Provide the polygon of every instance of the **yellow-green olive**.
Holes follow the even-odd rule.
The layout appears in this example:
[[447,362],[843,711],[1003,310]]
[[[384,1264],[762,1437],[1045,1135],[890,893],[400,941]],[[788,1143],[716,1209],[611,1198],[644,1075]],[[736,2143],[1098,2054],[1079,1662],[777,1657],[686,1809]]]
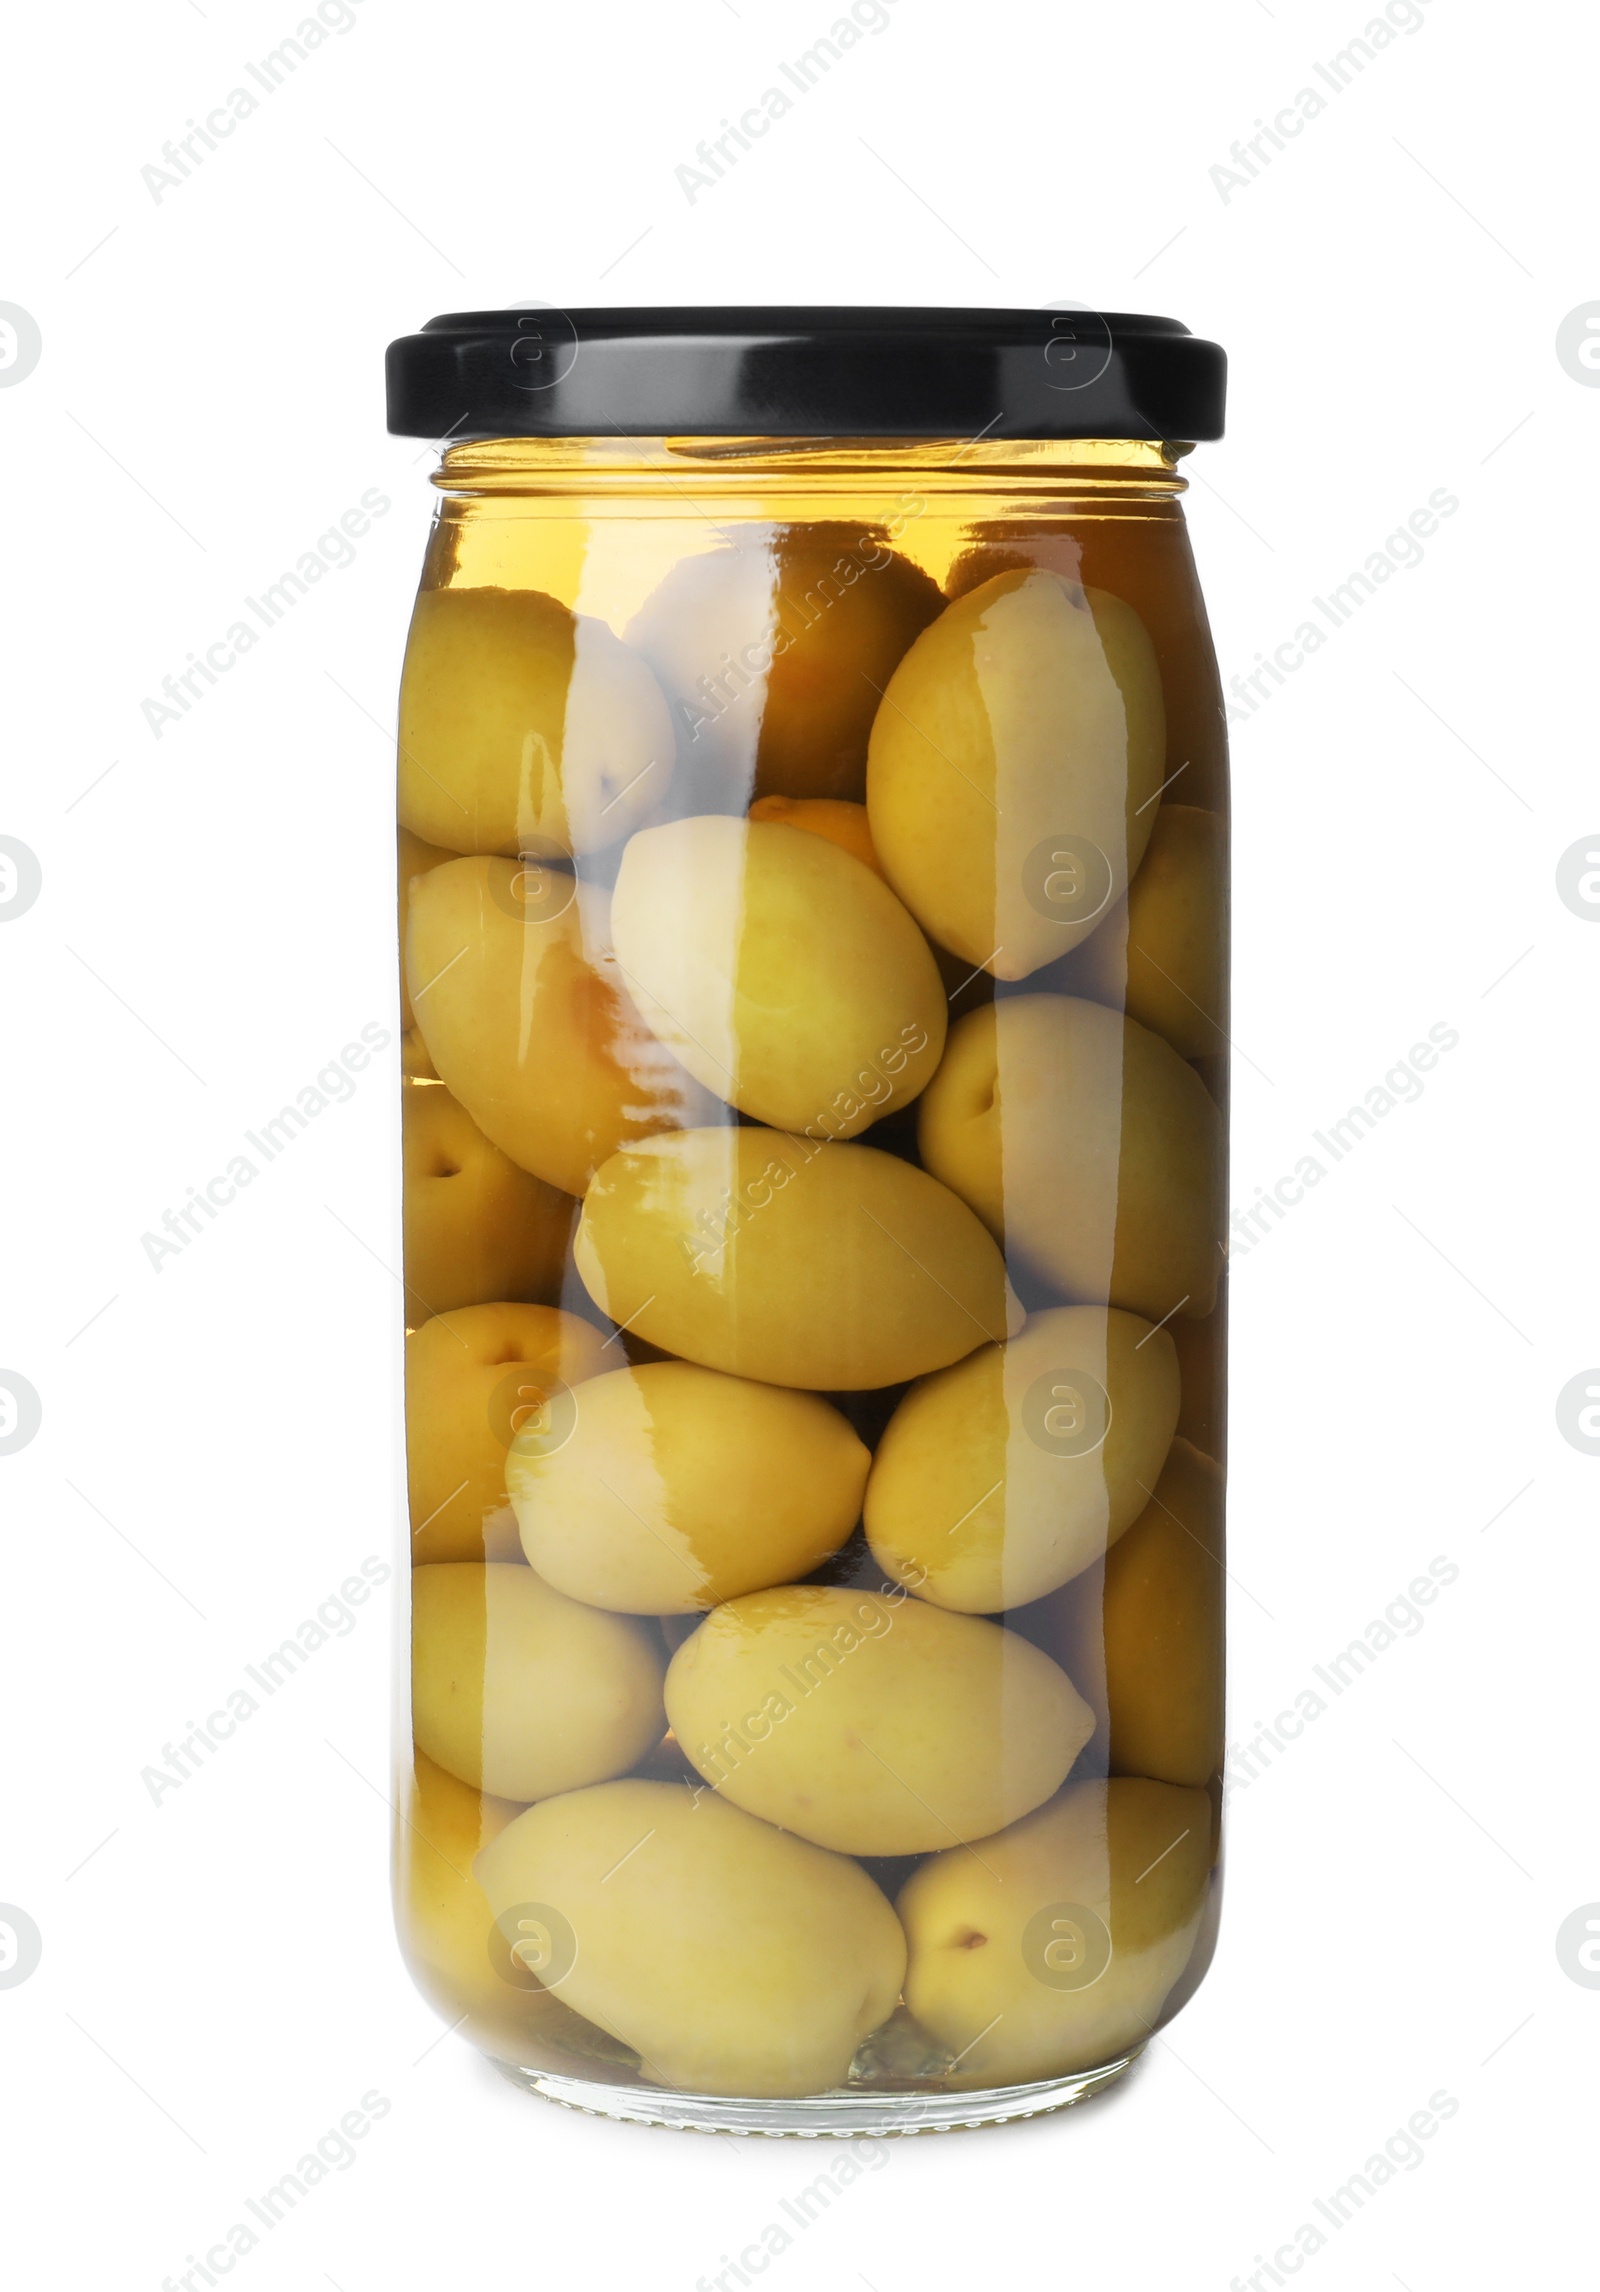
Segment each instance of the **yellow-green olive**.
[[911,1388],[879,1441],[865,1500],[865,1522],[873,1554],[889,1575],[939,1607],[991,1614],[1039,1599],[1099,1559],[1146,1507],[1172,1440],[1179,1404],[1179,1369],[1171,1336],[1135,1315],[1101,1307],[1071,1307],[1039,1312],[1009,1344],[987,1346]]
[[471,857],[435,869],[413,884],[406,964],[417,1022],[439,1073],[488,1137],[518,1165],[568,1193],[581,1194],[595,1168],[625,1142],[671,1126],[710,1119],[716,1105],[650,1031],[626,991],[611,948],[605,895],[554,870],[493,857]]
[[578,1209],[572,1198],[518,1165],[485,1136],[459,1101],[440,1084],[409,1080],[402,1085],[403,1241],[407,1320],[416,1324],[435,1313],[501,1300],[544,1302],[556,1298]]
[[991,1622],[925,1605],[899,1591],[877,1594],[811,1585],[751,1593],[714,1609],[671,1660],[665,1691],[669,1718],[681,1748],[697,1769],[732,1803],[837,1851],[870,1855],[918,1853],[986,1835],[1036,1806],[1058,1788],[1093,1729],[1093,1716],[1065,1674],[1035,1646]]
[[1029,994],[1008,997],[970,1013],[952,1028],[943,1065],[919,1104],[919,1145],[925,1166],[975,1208],[1008,1253],[1059,1294],[1079,1302],[1105,1301],[1161,1322],[1176,1311],[1203,1318],[1212,1308],[1222,1261],[1222,1123],[1217,1107],[1197,1075],[1162,1038],[1096,1003],[1073,997]]
[[1076,1784],[1008,1830],[966,1849],[938,1854],[913,1871],[897,1901],[911,1951],[904,1995],[913,2015],[956,2056],[949,2081],[962,2088],[1038,2081],[1111,2062],[1144,2044],[1190,1956],[1203,1914],[1211,1855],[1211,1806],[1204,1792],[1133,1778]]
[[1116,1009],[1163,1037],[1185,1060],[1213,1057],[1226,1050],[1226,920],[1223,907],[1227,829],[1218,814],[1171,802],[1154,809],[1151,839],[1125,899],[1060,967],[1059,985]]
[[1042,569],[1001,572],[951,603],[910,648],[888,685],[869,742],[867,798],[873,840],[889,880],[934,940],[1001,979],[1020,980],[1079,943],[1126,888],[1150,836],[1166,743],[1160,672],[1153,645],[1140,617],[1120,599]]
[[620,972],[646,1020],[698,1082],[761,1122],[821,1138],[849,1138],[916,1095],[937,1068],[946,1033],[946,998],[929,945],[905,908],[875,872],[827,838],[778,823],[705,815],[641,830],[626,846],[613,897],[612,930]]
[[536,1434],[553,1398],[608,1369],[613,1359],[592,1324],[548,1305],[488,1303],[435,1316],[412,1330],[406,1339],[406,1447],[413,1565],[458,1560],[519,1561],[523,1553],[507,1489],[507,1455],[513,1441],[531,1423]]
[[636,1762],[663,1733],[661,1690],[663,1652],[656,1635],[634,1620],[582,1605],[546,1585],[526,1566],[451,1562],[419,1567],[412,1577],[412,1703],[418,1747],[460,1781],[522,1803],[618,1775]]
[[624,1149],[599,1169],[585,1199],[573,1256],[590,1295],[618,1323],[672,1353],[734,1375],[824,1391],[877,1387],[922,1375],[1009,1331],[1021,1321],[998,1250],[976,1215],[946,1187],[901,1158],[858,1144],[819,1145],[791,1134],[748,1126],[667,1134]]
[[859,799],[864,792],[867,740],[879,697],[910,642],[942,609],[939,588],[927,574],[891,549],[881,530],[821,522],[784,527],[685,559],[669,572],[626,631],[630,642],[649,660],[671,700],[679,732],[679,779],[694,792],[693,810],[743,810],[752,796]]
[[574,1398],[571,1432],[554,1442],[537,1429],[514,1442],[504,1471],[527,1559],[546,1581],[572,1596],[604,1608],[657,1614],[694,1612],[750,1590],[807,1575],[844,1542],[858,1519],[870,1454],[843,1417],[818,1396],[733,1377],[682,1361],[665,1361],[593,1377]]
[[893,2011],[905,1963],[904,1938],[889,1903],[860,1866],[754,1819],[707,1792],[692,1793],[678,1784],[629,1779],[570,1793],[526,1810],[477,1857],[476,1876],[497,1918],[525,1921],[534,1965],[564,2002],[638,2051],[644,2076],[657,2084],[707,2093],[773,2097],[812,2094],[841,2084],[860,2041]]
[[601,621],[576,615],[556,599],[536,591],[453,587],[424,590],[416,601],[402,680],[399,727],[399,806],[402,825],[429,842],[458,853],[492,852],[510,856],[556,843],[571,853],[595,850],[623,836],[666,795],[674,767],[675,739],[666,701],[648,666]]

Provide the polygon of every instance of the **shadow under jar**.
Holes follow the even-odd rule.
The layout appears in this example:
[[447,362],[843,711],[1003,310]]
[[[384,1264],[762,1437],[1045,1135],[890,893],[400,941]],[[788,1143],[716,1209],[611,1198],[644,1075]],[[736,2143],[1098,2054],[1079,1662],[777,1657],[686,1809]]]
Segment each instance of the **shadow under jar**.
[[807,310],[470,314],[438,321],[390,350],[390,428],[450,438],[401,687],[398,770],[412,1667],[399,1779],[398,1928],[428,2000],[521,2084],[602,2115],[698,2129],[852,2134],[978,2125],[1061,2106],[1116,2078],[1204,1975],[1218,1910],[1222,1712],[1227,784],[1222,702],[1181,511],[1180,457],[1221,430],[1222,354],[1168,320],[1043,313]]

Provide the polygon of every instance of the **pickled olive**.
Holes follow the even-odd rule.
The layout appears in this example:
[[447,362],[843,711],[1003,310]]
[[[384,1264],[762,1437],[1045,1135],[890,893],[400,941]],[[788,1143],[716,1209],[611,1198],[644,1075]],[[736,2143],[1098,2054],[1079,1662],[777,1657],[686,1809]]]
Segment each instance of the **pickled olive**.
[[520,1168],[482,1133],[462,1105],[438,1083],[408,1082],[402,1088],[403,1238],[407,1320],[415,1324],[436,1313],[498,1300],[547,1301],[558,1295],[578,1207],[571,1197]]
[[1211,1058],[1225,1046],[1226,931],[1221,906],[1226,829],[1218,815],[1177,803],[1156,807],[1150,842],[1125,899],[1045,983],[1115,1008],[1161,1036],[1185,1059]]
[[847,1853],[882,1856],[917,1853],[988,1834],[1035,1807],[1058,1788],[1093,1729],[1093,1715],[1064,1672],[1035,1646],[989,1621],[932,1607],[899,1593],[875,1594],[813,1585],[755,1592],[717,1607],[672,1658],[665,1689],[669,1719],[682,1750],[725,1799],[822,1845]]
[[949,2079],[960,2088],[1039,2080],[1111,2061],[1143,2043],[1191,1954],[1205,1905],[1212,1825],[1207,1794],[1132,1778],[1078,1783],[1010,1829],[965,1850],[937,1853],[911,1874],[897,1900],[910,1952],[904,1997],[915,2018],[957,2057]]
[[1182,1379],[1182,1399],[1177,1433],[1221,1465],[1226,1453],[1226,1388],[1227,1366],[1225,1311],[1221,1305],[1202,1321],[1179,1316],[1168,1325],[1176,1346]]
[[783,824],[825,838],[864,863],[883,879],[883,870],[872,842],[866,805],[846,800],[819,798],[808,799],[771,795],[758,798],[748,809],[751,821]]
[[626,847],[612,902],[611,923],[618,968],[646,1020],[696,1080],[748,1114],[777,1128],[848,1138],[915,1096],[936,1070],[947,1031],[945,996],[929,945],[901,903],[874,872],[829,840],[778,824],[703,815],[643,830]]
[[648,667],[604,623],[576,616],[559,601],[536,591],[457,587],[422,591],[416,603],[401,690],[399,729],[399,807],[402,826],[451,852],[515,855],[548,842],[582,853],[619,840],[664,797],[674,768],[675,741],[667,703]]
[[[760,798],[750,808],[750,820],[786,825],[826,839],[865,863],[881,880],[888,881],[871,838],[870,824],[865,804],[827,799],[796,799],[772,796]],[[973,965],[930,940],[929,947],[939,973],[948,1008],[957,993],[974,979]]]
[[693,810],[743,810],[753,796],[860,799],[864,792],[868,735],[881,693],[912,640],[941,610],[937,585],[870,528],[821,525],[785,528],[685,559],[669,573],[626,631],[629,641],[651,663],[673,703],[678,728],[681,777]]
[[402,1032],[408,1034],[414,1028],[414,1017],[405,978],[404,959],[411,882],[417,877],[457,856],[443,847],[429,844],[402,826],[398,832],[398,893],[400,964],[400,1020]]
[[526,1566],[450,1562],[419,1567],[413,1574],[412,1704],[417,1746],[459,1781],[522,1803],[622,1774],[656,1742],[664,1729],[661,1690],[664,1651],[656,1635],[635,1621],[580,1604],[546,1585]]
[[1087,1693],[1108,1712],[1110,1771],[1187,1785],[1204,1786],[1219,1772],[1222,1754],[1224,1569],[1222,1563],[1223,1477],[1216,1463],[1179,1438],[1142,1514],[1107,1556],[1098,1597],[1065,1598],[1066,1625],[1059,1644]]
[[576,1397],[571,1435],[555,1445],[539,1435],[514,1441],[504,1474],[527,1559],[549,1584],[600,1607],[653,1614],[694,1612],[746,1591],[806,1575],[846,1540],[859,1517],[870,1454],[840,1413],[813,1395],[757,1384],[678,1360],[596,1376]]
[[540,1304],[490,1303],[442,1314],[413,1329],[406,1339],[406,1447],[413,1564],[461,1560],[518,1561],[522,1550],[507,1490],[507,1454],[518,1433],[547,1414],[552,1398],[611,1367],[599,1330],[572,1315]]
[[564,2002],[636,2050],[648,2081],[703,2093],[784,2096],[821,2092],[842,2083],[858,2044],[894,2009],[905,1965],[905,1939],[890,1904],[858,1864],[761,1823],[710,1793],[691,1794],[675,1784],[628,1780],[576,1791],[527,1809],[479,1854],[474,1874],[497,1917],[533,1905],[554,1986]]
[[939,1607],[990,1614],[1036,1600],[1090,1566],[1144,1511],[1171,1444],[1179,1406],[1179,1373],[1172,1337],[1134,1315],[1095,1306],[1041,1311],[1008,1344],[987,1346],[915,1386],[900,1404],[878,1445],[865,1500],[865,1522],[872,1553],[890,1576]]
[[1043,568],[1121,598],[1139,615],[1151,637],[1161,668],[1167,745],[1163,781],[1181,775],[1173,784],[1185,803],[1219,809],[1226,805],[1228,777],[1226,731],[1213,647],[1183,519],[1170,507],[1164,514],[1076,521],[1057,531],[1031,523],[1027,534],[991,527],[985,540],[982,529],[952,567],[944,585],[950,597],[959,597],[1002,572]]
[[503,858],[474,856],[439,867],[413,884],[406,962],[418,1025],[440,1074],[488,1137],[520,1167],[570,1194],[581,1194],[595,1168],[625,1142],[659,1130],[713,1119],[715,1103],[644,1024],[627,991],[610,948],[609,915],[604,894],[553,871],[529,870]]
[[1022,1320],[998,1250],[976,1215],[945,1186],[898,1157],[862,1145],[819,1145],[809,1138],[750,1126],[669,1133],[622,1150],[600,1169],[586,1195],[572,1255],[589,1295],[617,1323],[686,1360],[764,1382],[827,1392],[895,1384],[955,1361],[979,1343],[1007,1335]]
[[918,1140],[925,1166],[973,1207],[1011,1255],[1057,1294],[1078,1301],[1106,1301],[1159,1322],[1178,1312],[1201,1318],[1211,1312],[1222,1264],[1222,1123],[1217,1107],[1193,1071],[1162,1038],[1092,1001],[1028,993],[972,1011],[952,1028],[944,1062],[919,1104]]
[[473,1873],[473,1859],[523,1811],[517,1803],[480,1794],[416,1751],[412,1771],[402,1783],[396,1839],[401,1944],[414,1979],[431,2005],[454,2026],[464,2021],[468,2033],[493,2052],[519,2059],[542,2044],[625,2061],[624,2049],[511,1964],[508,1949],[502,1971],[493,1944],[493,1913]]
[[1081,942],[1126,888],[1149,840],[1163,769],[1165,735],[1159,666],[1145,626],[1121,600],[1042,570],[1002,573],[952,603],[912,646],[886,689],[870,738],[867,801],[873,839],[889,881],[933,940],[1000,979],[1021,980]]

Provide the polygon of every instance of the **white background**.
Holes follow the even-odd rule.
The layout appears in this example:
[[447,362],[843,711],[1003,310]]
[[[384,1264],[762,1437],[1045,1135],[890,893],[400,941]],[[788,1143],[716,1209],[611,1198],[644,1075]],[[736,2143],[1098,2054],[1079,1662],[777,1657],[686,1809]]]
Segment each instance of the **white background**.
[[[1594,726],[1596,368],[1563,370],[1557,326],[1600,292],[1593,232],[1593,40],[1576,11],[1430,1],[1337,97],[1313,73],[1371,20],[1371,0],[1224,0],[1127,8],[903,0],[754,151],[691,203],[673,172],[830,26],[837,0],[694,0],[597,8],[370,0],[186,179],[155,197],[140,174],[296,26],[297,0],[102,2],[13,22],[1,295],[37,319],[43,356],[0,396],[9,493],[3,832],[38,855],[43,893],[0,931],[7,1098],[0,1359],[42,1396],[42,1430],[1,1464],[6,1802],[0,1892],[38,1924],[42,1962],[0,1996],[5,2222],[18,2284],[158,2292],[369,2091],[389,2113],[231,2277],[250,2292],[543,2285],[695,2287],[831,2161],[828,2149],[608,2127],[517,2095],[429,2015],[398,1964],[386,1900],[391,1587],[180,1789],[153,1805],[140,1771],[372,1553],[390,1555],[397,1512],[392,1054],[159,1274],[139,1240],[370,1020],[392,1028],[391,698],[431,500],[426,448],[383,432],[382,347],[436,311],[511,302],[874,301],[1160,309],[1229,348],[1229,438],[1195,456],[1191,512],[1225,675],[1250,669],[1441,487],[1460,508],[1238,731],[1236,1196],[1247,1205],[1440,1021],[1458,1047],[1236,1267],[1232,1740],[1274,1716],[1437,1555],[1460,1571],[1442,1597],[1258,1779],[1235,1791],[1225,1934],[1205,1990],[1112,2097],[1030,2126],[895,2144],[771,2265],[782,2291],[1015,2283],[1226,2292],[1440,2090],[1457,2112],[1301,2270],[1317,2290],[1573,2281],[1593,2150],[1586,2113],[1600,1995],[1561,1970],[1556,1929],[1600,1892],[1590,1761],[1599,1464],[1558,1432],[1556,1394],[1600,1359],[1593,1218],[1595,922],[1557,897],[1559,857],[1600,828]],[[371,487],[392,503],[356,551],[159,741],[140,707]],[[1326,108],[1241,185],[1210,172],[1308,86]]]

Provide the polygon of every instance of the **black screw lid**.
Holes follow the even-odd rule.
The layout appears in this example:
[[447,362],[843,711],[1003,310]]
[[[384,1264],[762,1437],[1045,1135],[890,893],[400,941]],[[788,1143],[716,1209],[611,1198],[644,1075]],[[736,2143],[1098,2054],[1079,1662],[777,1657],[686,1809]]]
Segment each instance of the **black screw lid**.
[[819,307],[558,310],[532,304],[509,310],[441,315],[386,353],[389,431],[454,441],[505,436],[695,436],[943,438],[1126,438],[1193,443],[1222,435],[1226,361],[1221,349],[1168,318],[1073,309],[1003,310]]

